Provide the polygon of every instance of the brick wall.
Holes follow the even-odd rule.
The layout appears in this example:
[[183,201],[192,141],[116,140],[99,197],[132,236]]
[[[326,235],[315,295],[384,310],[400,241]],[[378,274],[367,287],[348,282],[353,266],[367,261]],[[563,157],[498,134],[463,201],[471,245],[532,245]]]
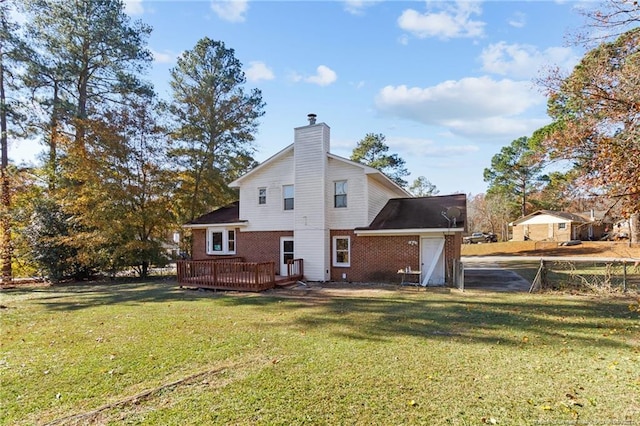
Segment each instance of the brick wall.
[[[236,252],[235,256],[241,256],[248,262],[266,262],[271,261],[278,265],[280,261],[280,237],[285,236],[294,236],[292,231],[245,232],[240,232],[236,227]],[[210,255],[206,253],[206,229],[194,229],[192,233],[192,259],[197,260],[222,257],[218,255]]]
[[[409,241],[420,241],[420,235],[396,236],[356,236],[352,230],[331,230],[331,281],[368,282],[397,282],[400,278],[397,273],[398,269],[409,267],[414,270],[420,270],[420,245],[409,245]],[[333,236],[350,236],[351,252],[350,267],[333,267]],[[462,238],[461,234],[445,236],[445,263],[448,271],[451,266],[451,259],[460,259]],[[447,278],[451,273],[447,271]],[[342,278],[345,273],[347,278]]]
[[289,236],[293,236],[293,231],[266,231],[262,232],[241,232],[237,233],[237,243],[236,254],[243,257],[249,262],[274,262],[276,265],[276,270],[279,271],[280,259],[280,237]]
[[[400,236],[356,236],[353,230],[331,230],[330,253],[331,257],[330,278],[333,281],[366,282],[384,282],[391,283],[398,282],[400,278],[397,273],[398,269],[404,268],[408,266],[415,270],[420,270],[420,245],[409,245],[409,241],[420,241],[420,235]],[[278,266],[280,261],[280,238],[284,236],[293,236],[293,231],[240,232],[236,228],[236,256],[240,256],[251,262],[273,262]],[[350,236],[351,250],[350,267],[333,267],[333,236]],[[451,259],[459,259],[461,252],[462,234],[445,236],[445,252],[446,276],[450,277]],[[195,260],[216,257],[206,254],[206,231],[202,229],[194,229],[192,253]],[[346,279],[342,278],[342,273],[346,274]]]
[[[333,236],[350,236],[351,252],[350,267],[334,267],[332,257],[331,280],[336,281],[367,282],[395,282],[399,278],[397,274],[398,269],[408,266],[419,271],[419,245],[409,245],[407,241],[414,240],[419,241],[419,236],[404,236],[400,237],[392,236],[379,237],[375,236],[359,237],[351,230],[331,230],[331,254],[333,258]],[[346,279],[342,278],[342,273],[346,274]]]
[[206,250],[206,229],[192,229],[192,259],[195,260],[207,259],[214,256],[207,255]]

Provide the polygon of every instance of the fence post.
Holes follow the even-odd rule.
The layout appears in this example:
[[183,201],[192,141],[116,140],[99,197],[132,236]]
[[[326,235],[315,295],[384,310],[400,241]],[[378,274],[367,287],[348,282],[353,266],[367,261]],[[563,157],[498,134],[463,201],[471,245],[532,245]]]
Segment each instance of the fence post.
[[625,261],[623,261],[623,292],[626,292],[627,288],[627,262]]
[[457,274],[456,285],[460,291],[464,292],[464,285],[465,277],[464,266],[464,262],[460,261],[457,261],[457,268],[456,266]]

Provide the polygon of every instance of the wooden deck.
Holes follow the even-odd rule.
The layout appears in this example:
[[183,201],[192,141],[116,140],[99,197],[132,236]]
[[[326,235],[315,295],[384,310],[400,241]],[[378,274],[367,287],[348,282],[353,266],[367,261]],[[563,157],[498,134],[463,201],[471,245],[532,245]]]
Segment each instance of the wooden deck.
[[198,260],[183,260],[177,262],[177,272],[178,282],[181,287],[187,287],[258,292],[293,283],[304,278],[303,259],[294,259],[287,264],[287,276],[275,275],[276,265],[272,262],[245,262],[239,257],[229,257],[229,258]]

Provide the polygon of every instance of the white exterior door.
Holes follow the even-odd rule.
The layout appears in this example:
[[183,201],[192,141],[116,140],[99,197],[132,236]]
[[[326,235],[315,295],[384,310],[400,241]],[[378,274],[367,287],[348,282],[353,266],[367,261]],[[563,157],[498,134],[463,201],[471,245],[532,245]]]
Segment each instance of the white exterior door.
[[444,252],[445,238],[421,238],[421,286],[434,285],[445,285],[445,269]]
[[294,259],[294,237],[281,237],[280,242],[280,276],[287,276],[287,261]]

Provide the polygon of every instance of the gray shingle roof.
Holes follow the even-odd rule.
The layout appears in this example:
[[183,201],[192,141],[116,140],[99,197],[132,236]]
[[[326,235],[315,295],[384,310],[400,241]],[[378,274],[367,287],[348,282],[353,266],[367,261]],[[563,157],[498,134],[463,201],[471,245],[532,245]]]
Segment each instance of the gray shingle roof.
[[[466,194],[454,194],[453,195],[409,198],[400,198],[390,199],[368,227],[356,228],[358,230],[382,230],[405,229],[427,229],[464,228],[466,219]],[[460,215],[455,220],[455,227],[451,216],[457,211]]]
[[191,221],[188,222],[184,225],[200,225],[219,224],[236,223],[241,222],[239,218],[239,200],[233,203],[200,216]]

